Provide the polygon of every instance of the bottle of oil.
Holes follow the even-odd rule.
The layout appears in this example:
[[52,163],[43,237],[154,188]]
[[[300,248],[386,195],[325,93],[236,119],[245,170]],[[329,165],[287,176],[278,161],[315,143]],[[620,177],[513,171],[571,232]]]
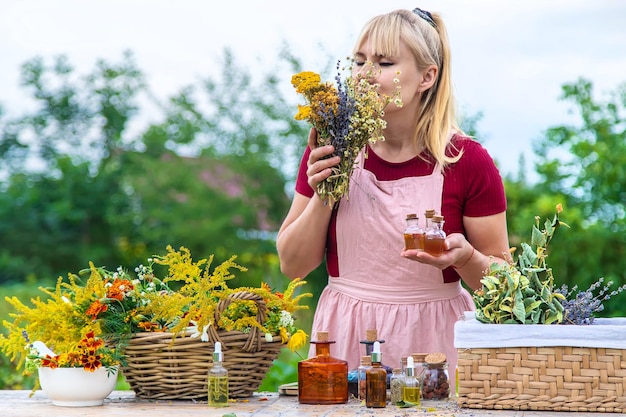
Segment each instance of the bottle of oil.
[[382,366],[382,354],[380,350],[380,344],[377,340],[374,344],[371,356],[372,360],[372,366],[366,373],[366,407],[371,408],[382,408],[386,407],[387,397],[386,399],[387,389],[387,371]]
[[298,397],[299,403],[306,404],[339,404],[348,402],[348,365],[347,361],[335,358],[330,355],[330,344],[335,343],[334,341],[329,341],[328,332],[317,332],[317,341],[311,341],[316,347],[316,357],[298,362]]
[[424,231],[419,225],[419,219],[415,213],[411,213],[406,216],[406,228],[404,232],[405,250],[413,249],[414,250],[424,250]]
[[413,403],[419,406],[420,404],[420,382],[417,378],[415,374],[414,360],[412,356],[408,356],[407,359],[407,366],[405,372],[405,383],[403,395],[403,401]]
[[424,246],[424,250],[428,253],[434,256],[439,256],[443,254],[445,244],[446,234],[443,229],[444,220],[443,216],[439,215],[434,215],[431,223],[431,227],[425,234]]
[[[377,329],[366,329],[366,339],[359,342],[365,345],[365,355],[369,356],[371,357],[373,349],[374,343],[379,341],[379,345],[385,343],[385,340],[378,338]],[[393,368],[383,363],[381,363],[382,368],[386,370],[387,374],[387,388],[389,388],[391,373],[392,375]]]
[[215,342],[213,357],[213,364],[208,373],[208,405],[214,407],[224,407],[228,405],[228,371],[223,366],[223,355],[220,342]]

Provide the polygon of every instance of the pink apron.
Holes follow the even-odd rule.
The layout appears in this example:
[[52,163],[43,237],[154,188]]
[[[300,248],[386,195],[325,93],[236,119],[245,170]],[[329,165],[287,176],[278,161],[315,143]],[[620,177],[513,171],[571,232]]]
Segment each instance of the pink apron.
[[[443,175],[438,165],[429,176],[403,178],[395,181],[378,181],[372,173],[357,166],[353,172],[348,199],[341,199],[337,215],[337,245],[340,277],[331,277],[318,302],[310,337],[315,340],[317,331],[328,331],[331,339],[337,342],[331,346],[331,356],[349,361],[349,369],[357,369],[360,357],[365,355],[365,347],[358,342],[365,339],[367,329],[377,329],[379,338],[385,341],[381,346],[383,364],[395,368],[400,366],[400,358],[413,353],[445,352],[448,358],[450,377],[454,379],[457,357],[454,345],[454,324],[464,311],[474,310],[474,303],[469,293],[462,287],[460,282],[443,283],[442,270],[400,257],[404,245],[403,232],[406,226],[405,218],[408,213],[417,213],[423,228],[425,209],[434,209],[440,214],[443,188]],[[315,353],[313,344],[310,355]]]

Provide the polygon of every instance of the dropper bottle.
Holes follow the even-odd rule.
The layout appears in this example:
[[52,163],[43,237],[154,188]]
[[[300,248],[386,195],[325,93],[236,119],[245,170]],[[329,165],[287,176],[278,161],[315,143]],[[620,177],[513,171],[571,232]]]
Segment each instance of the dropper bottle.
[[372,362],[371,368],[366,371],[366,407],[371,408],[382,408],[386,407],[387,397],[386,399],[387,387],[387,371],[382,366],[382,354],[380,350],[380,342],[376,341],[373,345],[373,350],[371,354]]
[[410,402],[420,406],[420,384],[415,374],[414,359],[412,356],[407,356],[407,366],[405,372],[405,383],[403,397],[403,402]]
[[214,407],[224,407],[228,405],[228,371],[223,366],[223,355],[220,342],[215,342],[213,357],[213,364],[208,373],[208,405]]

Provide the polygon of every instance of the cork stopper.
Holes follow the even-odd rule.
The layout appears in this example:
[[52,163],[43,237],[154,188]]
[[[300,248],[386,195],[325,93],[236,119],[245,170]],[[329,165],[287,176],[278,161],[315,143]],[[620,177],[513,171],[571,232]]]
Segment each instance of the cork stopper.
[[401,357],[400,362],[401,365],[401,369],[405,369],[406,367],[407,361],[407,357]]
[[428,218],[432,218],[435,214],[435,210],[433,209],[427,209],[425,212],[425,217]]
[[440,215],[435,215],[432,217],[432,221],[436,223],[441,223],[444,219],[444,217]]
[[410,355],[413,359],[415,364],[416,363],[423,364],[425,361],[425,359],[428,354],[426,353],[413,353]]
[[366,366],[371,366],[372,362],[371,360],[371,356],[367,355],[369,356],[362,356],[361,359],[361,365]]
[[431,353],[425,356],[424,362],[428,363],[429,364],[440,364],[445,363],[447,358],[445,354],[440,352],[435,352],[437,353]]
[[366,339],[368,342],[372,342],[376,341],[378,337],[377,333],[377,329],[368,329],[370,330],[366,330]]
[[416,213],[411,213],[406,215],[406,220],[415,219],[419,218],[418,217]]
[[329,335],[327,331],[320,331],[318,332],[317,333],[317,342],[328,342],[329,340]]

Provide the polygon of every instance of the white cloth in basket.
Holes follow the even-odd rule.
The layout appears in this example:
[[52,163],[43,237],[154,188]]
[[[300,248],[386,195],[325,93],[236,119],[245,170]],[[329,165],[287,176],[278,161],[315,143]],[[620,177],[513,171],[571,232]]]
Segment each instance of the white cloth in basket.
[[568,346],[573,347],[606,348],[626,349],[626,317],[610,318],[596,318],[592,325],[571,325],[555,324],[551,325],[539,324],[494,324],[482,323],[475,319],[475,313],[467,311],[455,324],[454,335],[454,344],[456,348],[481,348],[514,347]]

